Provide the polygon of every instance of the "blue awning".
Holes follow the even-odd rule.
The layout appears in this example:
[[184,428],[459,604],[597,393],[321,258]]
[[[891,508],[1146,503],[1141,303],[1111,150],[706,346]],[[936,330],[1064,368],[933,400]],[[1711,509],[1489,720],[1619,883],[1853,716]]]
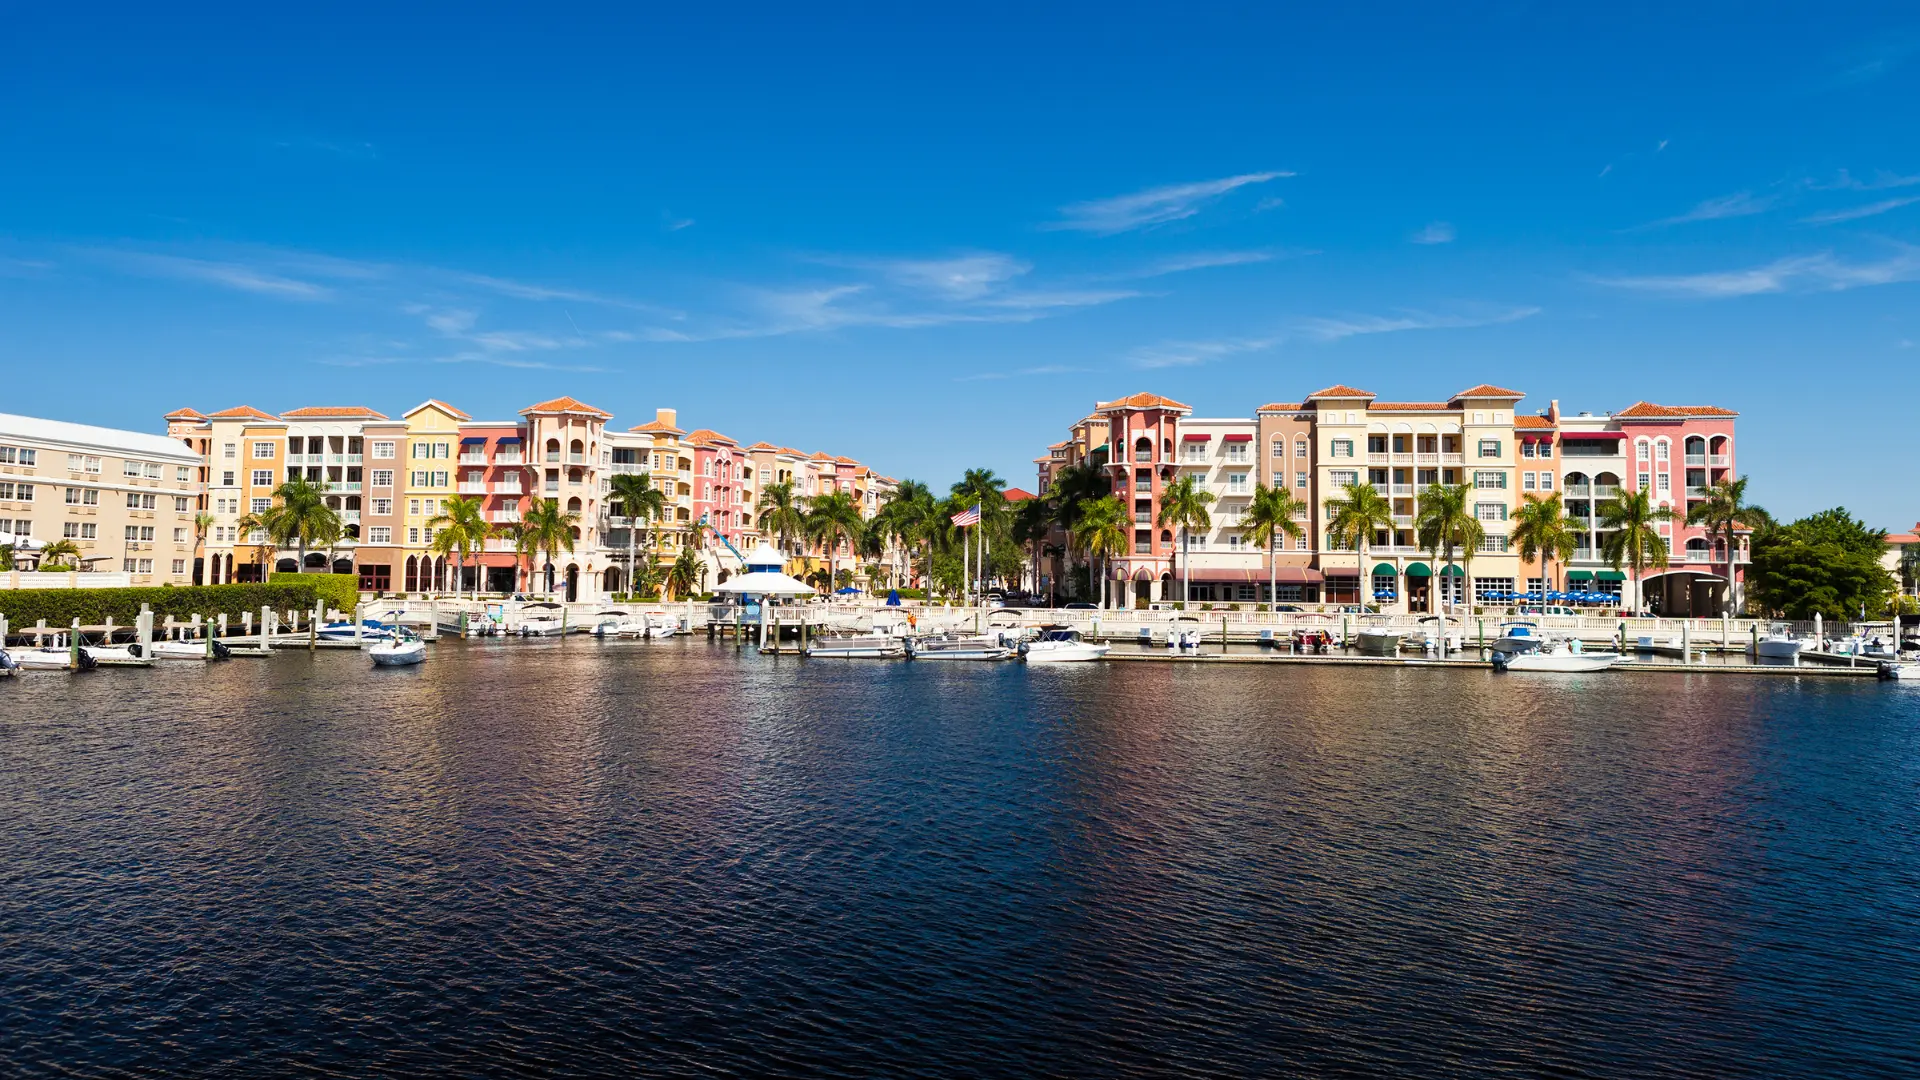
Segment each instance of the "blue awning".
[[519,443],[523,440],[517,436],[507,436],[501,437],[496,441],[503,444],[510,443]]
[[484,437],[464,437],[461,441],[461,445],[485,444],[488,440]]

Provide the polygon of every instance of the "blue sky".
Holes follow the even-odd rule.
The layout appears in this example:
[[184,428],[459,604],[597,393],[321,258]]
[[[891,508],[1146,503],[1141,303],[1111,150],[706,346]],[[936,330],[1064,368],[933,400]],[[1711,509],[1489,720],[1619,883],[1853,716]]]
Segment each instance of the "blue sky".
[[299,15],[253,7],[82,13],[58,4],[13,11],[0,58],[0,410],[154,430],[167,408],[361,403],[394,412],[432,395],[492,417],[568,392],[639,423],[661,404],[734,435],[854,455],[889,473],[945,484],[976,463],[1031,486],[1030,459],[1097,399],[1150,389],[1226,416],[1342,381],[1399,399],[1433,399],[1485,380],[1529,392],[1523,408],[1618,409],[1640,399],[1738,408],[1741,464],[1758,502],[1790,515],[1842,502],[1877,525],[1907,527],[1917,518],[1910,431],[1920,375],[1920,17],[1911,6],[1562,8],[1518,3],[1312,12],[1180,5],[755,8],[352,11]]

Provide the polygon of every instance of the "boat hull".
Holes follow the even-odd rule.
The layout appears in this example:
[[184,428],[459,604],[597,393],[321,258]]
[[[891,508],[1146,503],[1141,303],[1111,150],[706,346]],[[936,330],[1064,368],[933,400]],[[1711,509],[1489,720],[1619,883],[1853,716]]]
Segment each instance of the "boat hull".
[[1796,658],[1805,646],[1804,642],[1793,640],[1779,640],[1761,640],[1756,647],[1757,655],[1764,658],[1787,659]]
[[1605,670],[1619,663],[1621,658],[1617,653],[1529,653],[1517,655],[1496,654],[1495,665],[1497,669],[1514,672],[1583,673]]
[[1030,643],[1022,657],[1029,664],[1052,664],[1095,661],[1104,659],[1110,649],[1109,645],[1084,642],[1060,643],[1042,641]]
[[368,650],[374,666],[391,667],[408,666],[422,663],[425,657],[425,643],[421,641],[398,643],[383,643]]
[[1354,645],[1360,654],[1375,656],[1396,656],[1399,651],[1402,635],[1395,633],[1368,632],[1363,630],[1354,637]]

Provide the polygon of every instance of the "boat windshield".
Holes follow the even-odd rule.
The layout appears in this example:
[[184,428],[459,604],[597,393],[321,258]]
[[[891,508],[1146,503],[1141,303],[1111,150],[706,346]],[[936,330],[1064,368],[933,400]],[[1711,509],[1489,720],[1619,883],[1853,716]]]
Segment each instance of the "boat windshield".
[[1042,640],[1064,642],[1078,641],[1078,632],[1070,629],[1052,629],[1044,632]]

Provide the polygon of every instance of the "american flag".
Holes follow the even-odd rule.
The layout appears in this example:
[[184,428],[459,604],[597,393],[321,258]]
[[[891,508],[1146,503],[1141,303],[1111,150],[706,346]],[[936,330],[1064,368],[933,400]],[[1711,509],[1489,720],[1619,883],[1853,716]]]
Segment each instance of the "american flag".
[[956,526],[963,527],[977,525],[981,519],[981,505],[977,503],[970,508],[958,514],[952,515],[950,520]]

